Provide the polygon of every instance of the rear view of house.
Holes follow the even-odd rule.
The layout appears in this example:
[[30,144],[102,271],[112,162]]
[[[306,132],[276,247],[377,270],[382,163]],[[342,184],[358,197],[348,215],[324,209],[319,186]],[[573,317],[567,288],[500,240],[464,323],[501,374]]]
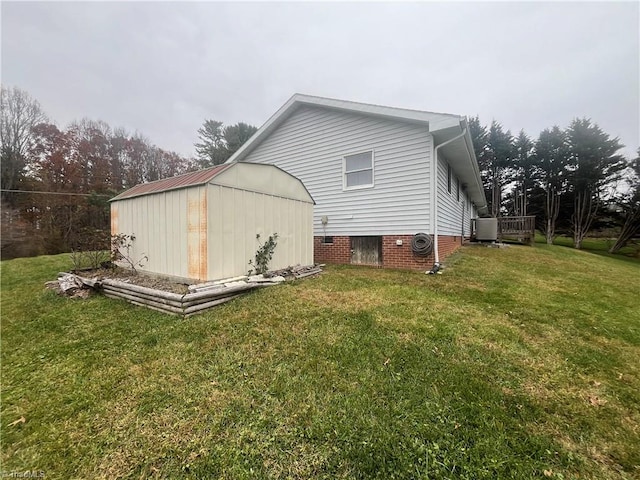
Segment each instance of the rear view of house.
[[[463,237],[470,235],[470,220],[487,205],[466,119],[460,116],[388,107],[296,94],[282,107],[228,160],[227,164],[246,162],[277,165],[303,181],[315,201],[313,224],[315,258],[316,262],[351,263],[415,269],[427,269],[461,245]],[[415,237],[419,233],[427,233],[426,237]]]
[[250,267],[248,262],[254,258],[259,245],[271,235],[277,233],[277,244],[270,267],[276,269],[299,264],[308,265],[313,263],[313,246],[312,227],[313,199],[300,180],[275,166],[245,163],[219,166],[136,186],[120,194],[111,201],[111,233],[135,236],[129,255],[134,262],[145,257],[139,270],[164,276],[193,281],[206,281],[246,274]]

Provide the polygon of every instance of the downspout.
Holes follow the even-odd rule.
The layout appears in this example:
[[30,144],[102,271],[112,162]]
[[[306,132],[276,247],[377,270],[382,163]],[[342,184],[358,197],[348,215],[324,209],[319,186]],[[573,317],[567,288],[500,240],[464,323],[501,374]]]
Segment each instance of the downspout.
[[432,178],[432,185],[433,195],[432,199],[434,207],[432,210],[434,212],[433,219],[434,251],[434,264],[431,270],[425,273],[432,274],[437,273],[440,268],[439,250],[438,231],[438,212],[437,207],[438,191],[437,187],[438,167],[438,152],[440,148],[447,145],[452,142],[461,138],[466,134],[467,128],[465,127],[462,132],[462,133],[438,145],[434,148],[434,152],[432,166],[433,173]]

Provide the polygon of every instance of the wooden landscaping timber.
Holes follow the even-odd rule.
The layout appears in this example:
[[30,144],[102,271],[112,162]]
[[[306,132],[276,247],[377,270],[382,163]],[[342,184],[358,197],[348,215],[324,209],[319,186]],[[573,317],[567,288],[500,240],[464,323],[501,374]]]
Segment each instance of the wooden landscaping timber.
[[285,282],[286,280],[285,278],[281,276],[265,277],[260,276],[260,277],[256,276],[255,278],[250,277],[248,280],[249,283],[262,283],[275,284]]
[[[133,304],[146,307],[158,311],[187,317],[215,306],[229,301],[250,290],[278,284],[286,280],[281,276],[265,277],[261,275],[257,275],[250,278],[246,276],[232,278],[196,285],[189,286],[190,293],[184,294],[173,293],[110,279],[103,279],[102,284],[102,289],[105,295],[110,298],[119,298]],[[280,271],[289,277],[300,278],[318,274],[323,270],[317,266],[295,266]],[[226,282],[230,286],[225,286],[222,282]]]
[[184,315],[187,316],[212,307],[232,300],[241,295],[237,294],[231,296],[196,305],[194,305],[184,309]]
[[114,295],[110,293],[105,292],[104,295],[109,298],[118,299],[124,300],[130,303],[164,313],[168,313],[170,314],[183,316],[182,312],[177,312],[161,307],[152,305],[148,303],[144,303],[136,300],[132,300],[124,298],[120,295]]
[[194,292],[201,289],[206,288],[212,287],[219,286],[223,284],[235,281],[245,280],[249,277],[244,275],[243,276],[239,276],[222,279],[214,281],[191,285],[190,284],[188,288],[189,292]]
[[227,296],[233,293],[244,291],[259,287],[259,284],[246,284],[232,287],[227,287],[221,290],[217,291],[209,292],[205,292],[186,294],[182,299],[183,303],[195,301],[203,299],[220,297]]
[[190,288],[189,293],[195,293],[210,292],[217,291],[221,290],[225,288],[223,284],[216,285],[212,285],[205,287],[200,287],[195,289],[191,289]]
[[[181,314],[183,310],[182,307],[176,307],[144,298],[138,297],[124,293],[117,293],[116,295],[126,300],[138,302],[142,303],[144,305],[148,305],[163,309],[169,312]],[[113,292],[109,292],[110,296],[115,294]]]
[[184,296],[179,294],[149,288],[113,280],[109,279],[103,279],[102,284],[136,292],[149,295],[156,296],[169,300],[181,302]]
[[197,299],[188,301],[184,301],[182,304],[183,308],[187,309],[188,308],[206,303],[220,299],[234,297],[241,293],[247,290],[243,290],[241,291],[237,291],[225,293],[224,295],[211,295]]
[[315,275],[321,273],[321,269],[317,268],[319,269],[310,270],[310,271],[298,274],[295,275],[297,279],[304,278],[308,276]]
[[132,291],[116,287],[105,285],[102,290],[117,294],[125,294],[160,303],[180,308],[182,307],[182,302],[172,300],[168,300],[159,296],[155,295],[150,295]]

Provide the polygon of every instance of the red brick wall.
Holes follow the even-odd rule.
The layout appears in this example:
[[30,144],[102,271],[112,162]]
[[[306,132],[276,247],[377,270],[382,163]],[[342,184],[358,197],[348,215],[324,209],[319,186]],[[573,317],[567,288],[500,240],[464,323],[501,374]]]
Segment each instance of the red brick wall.
[[[388,235],[382,237],[383,250],[382,254],[383,260],[383,267],[416,270],[429,270],[433,265],[434,261],[433,254],[426,257],[421,257],[414,255],[411,249],[411,241],[414,235]],[[333,236],[333,244],[322,244],[323,237],[314,237],[314,258],[316,263],[349,264],[351,259],[350,244],[350,236]],[[444,236],[439,236],[439,252],[441,262],[462,245],[462,237]],[[402,240],[402,245],[396,245],[396,240]]]
[[320,263],[349,264],[351,259],[350,246],[350,237],[346,236],[333,236],[333,244],[323,244],[322,241],[324,237],[314,237],[314,262]]

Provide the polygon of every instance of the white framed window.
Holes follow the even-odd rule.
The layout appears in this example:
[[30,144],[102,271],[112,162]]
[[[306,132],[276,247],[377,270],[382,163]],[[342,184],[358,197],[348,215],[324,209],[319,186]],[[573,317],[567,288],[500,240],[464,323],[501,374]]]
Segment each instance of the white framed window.
[[374,186],[374,153],[372,150],[365,152],[347,155],[343,156],[343,190],[349,190],[354,189],[369,188]]

